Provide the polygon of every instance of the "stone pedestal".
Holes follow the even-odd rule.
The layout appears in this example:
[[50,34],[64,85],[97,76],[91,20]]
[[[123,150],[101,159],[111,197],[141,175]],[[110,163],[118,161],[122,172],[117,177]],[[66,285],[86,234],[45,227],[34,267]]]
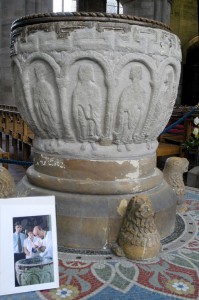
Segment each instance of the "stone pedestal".
[[[123,215],[119,212],[125,198],[128,201],[137,193],[113,195],[100,195],[63,192],[54,190],[54,184],[51,188],[42,188],[29,182],[29,181],[26,175],[18,185],[18,196],[36,196],[55,195],[56,199],[56,206],[58,234],[58,242],[59,246],[63,246],[68,248],[87,249],[108,249],[110,244],[115,243],[122,223]],[[160,177],[161,184],[152,189],[143,192],[150,197],[155,211],[155,222],[160,234],[162,238],[167,236],[173,232],[175,226],[176,210],[176,195],[162,178]]]
[[197,166],[188,171],[187,180],[187,186],[193,187],[195,188],[199,188],[199,166]]
[[14,87],[18,108],[35,135],[34,147],[34,165],[28,169],[26,177],[19,183],[18,190],[20,195],[35,195],[56,194],[58,237],[59,244],[67,247],[82,248],[103,249],[116,240],[122,218],[119,209],[123,199],[129,200],[134,194],[143,193],[150,196],[155,212],[155,219],[162,238],[174,231],[175,220],[176,197],[163,178],[162,173],[156,167],[157,138],[169,120],[175,102],[180,73],[181,50],[178,38],[170,32],[167,26],[154,21],[136,17],[94,13],[68,13],[27,16],[14,22],[12,29],[11,52]]

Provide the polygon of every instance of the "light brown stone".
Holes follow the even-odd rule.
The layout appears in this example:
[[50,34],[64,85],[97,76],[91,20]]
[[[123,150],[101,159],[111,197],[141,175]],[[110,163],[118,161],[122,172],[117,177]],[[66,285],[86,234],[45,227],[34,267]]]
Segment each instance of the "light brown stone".
[[164,166],[163,173],[164,178],[174,191],[175,192],[178,199],[177,204],[177,210],[180,212],[186,211],[186,205],[184,202],[184,197],[186,192],[184,183],[183,174],[184,173],[188,171],[188,168],[189,162],[186,158],[176,157],[169,157],[166,161]]
[[16,186],[13,178],[7,169],[1,166],[0,167],[0,198],[6,198],[14,196],[16,191],[15,190]]
[[145,195],[137,195],[130,200],[127,209],[119,235],[118,242],[127,258],[135,260],[139,260],[150,259],[156,257],[159,253],[161,249],[160,236],[154,221],[154,211],[149,197]]
[[[98,176],[98,180],[85,176],[80,179],[76,178],[76,176],[69,178],[59,177],[55,176],[51,176],[36,171],[32,165],[27,171],[27,176],[30,183],[43,188],[52,189],[56,191],[75,193],[86,194],[101,194],[105,195],[120,194],[132,193],[145,191],[153,188],[161,184],[162,180],[162,174],[160,170],[156,169],[149,175],[151,176],[136,178],[131,178],[131,173],[127,174],[122,178],[117,178],[117,176],[111,180],[104,180],[102,176],[102,181]],[[92,172],[98,172],[96,168]],[[108,171],[108,163],[107,165],[107,173]]]
[[[129,202],[133,195],[126,194],[124,195],[94,195],[71,193],[59,192],[52,189],[41,188],[30,183],[25,176],[18,185],[18,196],[28,196],[55,195],[56,199],[57,228],[58,234],[58,243],[60,246],[79,248],[88,247],[86,248],[101,250],[106,243],[111,244],[116,243],[122,223],[122,218],[118,212],[118,208],[123,198],[128,200]],[[176,197],[173,191],[169,187],[165,180],[164,183],[156,188],[146,192],[146,193],[151,199],[155,213],[155,222],[162,239],[173,232],[175,226],[176,210]],[[88,223],[93,230],[93,231],[82,230],[87,227],[82,225]],[[84,219],[89,221],[85,223],[84,224]],[[106,231],[107,235],[102,234]],[[89,238],[88,234],[92,234]],[[84,242],[84,237],[86,237]]]

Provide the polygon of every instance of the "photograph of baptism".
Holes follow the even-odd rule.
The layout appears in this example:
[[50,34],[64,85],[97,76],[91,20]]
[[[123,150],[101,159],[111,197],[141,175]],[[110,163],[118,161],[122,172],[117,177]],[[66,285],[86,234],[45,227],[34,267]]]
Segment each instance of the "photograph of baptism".
[[15,287],[27,285],[46,283],[54,281],[53,260],[52,230],[51,227],[51,216],[47,215],[43,215],[39,216],[28,216],[13,218],[13,244],[15,276]]

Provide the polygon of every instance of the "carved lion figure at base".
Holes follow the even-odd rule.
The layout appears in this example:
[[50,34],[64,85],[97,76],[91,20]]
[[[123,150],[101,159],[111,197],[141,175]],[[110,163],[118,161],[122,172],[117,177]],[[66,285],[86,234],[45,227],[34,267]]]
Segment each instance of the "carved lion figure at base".
[[112,248],[116,255],[122,255],[122,252],[128,259],[141,260],[150,259],[157,256],[161,250],[160,236],[155,224],[154,219],[154,211],[149,197],[145,195],[136,195],[129,201],[126,212],[120,232],[118,238],[118,244],[120,248],[114,247]]
[[4,198],[13,197],[15,195],[16,191],[16,186],[13,178],[6,168],[0,166],[0,198]]
[[176,194],[178,199],[177,204],[177,211],[182,212],[186,211],[186,204],[184,201],[184,197],[186,192],[184,183],[183,174],[184,173],[188,171],[189,162],[186,158],[176,157],[170,157],[166,159],[165,166],[164,165],[163,174],[164,178],[174,191]]

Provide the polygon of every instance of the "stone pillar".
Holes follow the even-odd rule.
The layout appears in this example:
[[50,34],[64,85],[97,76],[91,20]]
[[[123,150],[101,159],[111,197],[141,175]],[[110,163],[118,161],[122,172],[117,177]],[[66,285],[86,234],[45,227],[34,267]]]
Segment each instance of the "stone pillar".
[[53,0],[49,1],[50,0],[26,0],[25,3],[25,15],[36,13],[48,12],[52,12],[52,8]]
[[171,6],[172,0],[120,0],[120,1],[123,6],[123,13],[126,14],[130,14],[136,16],[143,17],[160,21],[169,25],[170,23],[170,18]]
[[10,30],[12,22],[17,18],[26,15],[42,12],[52,12],[52,0],[19,0],[15,1],[11,0],[0,0],[0,11],[1,15],[0,22],[0,78],[0,104],[15,105],[15,100],[12,91],[12,78],[11,74],[9,53],[10,41]]
[[106,0],[97,1],[95,0],[77,0],[77,11],[94,12],[106,12]]
[[197,8],[198,22],[198,36],[199,34],[199,0],[197,0]]
[[[2,35],[2,4],[0,0],[0,38]],[[0,39],[0,50],[1,48],[1,37]],[[1,62],[0,61],[0,63],[1,63]]]

